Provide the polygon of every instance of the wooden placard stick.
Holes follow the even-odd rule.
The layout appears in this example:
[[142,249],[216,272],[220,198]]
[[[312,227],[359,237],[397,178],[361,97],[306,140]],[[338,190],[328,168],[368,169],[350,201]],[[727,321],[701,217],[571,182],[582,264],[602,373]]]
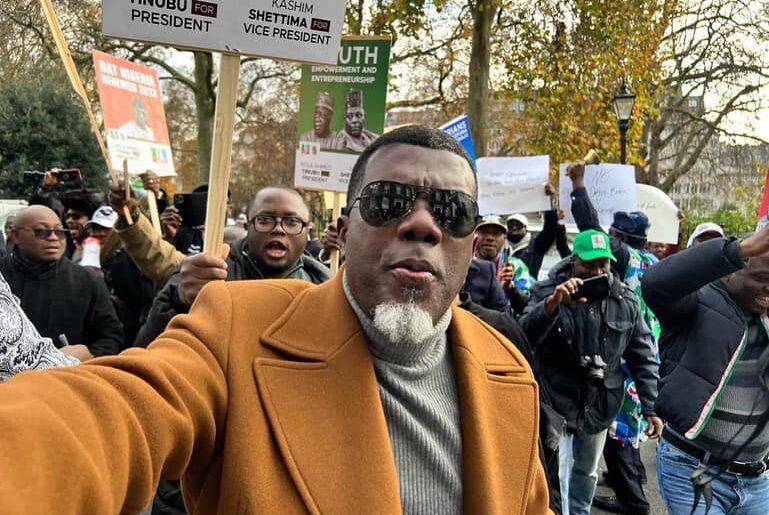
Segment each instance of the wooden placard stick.
[[240,56],[236,54],[221,54],[218,86],[215,113],[212,152],[208,188],[206,217],[204,241],[204,252],[219,258],[223,242],[224,228],[226,218],[227,196],[231,167],[232,144],[240,69]]
[[[335,191],[333,195],[332,218],[332,223],[338,228],[337,222],[341,215],[341,193]],[[330,264],[331,272],[335,275],[339,269],[340,261],[340,254],[338,250],[335,249],[330,252]]]
[[52,34],[66,72],[70,80],[72,86],[75,92],[80,98],[83,104],[91,126],[92,131],[97,140],[102,155],[104,159],[113,184],[118,185],[118,178],[111,165],[107,148],[102,136],[99,122],[96,119],[91,105],[70,52],[54,10],[50,0],[40,0],[42,9]]
[[150,189],[147,193],[147,201],[150,214],[150,218],[152,225],[157,232],[162,236],[162,229],[160,223],[156,197],[155,196],[155,192]]
[[[131,194],[129,177],[128,168],[128,163],[127,159],[123,159],[123,176],[125,192],[125,196],[126,202],[131,198]],[[134,221],[130,211],[129,210],[127,205],[123,205],[123,210],[124,218],[128,225],[133,225]]]

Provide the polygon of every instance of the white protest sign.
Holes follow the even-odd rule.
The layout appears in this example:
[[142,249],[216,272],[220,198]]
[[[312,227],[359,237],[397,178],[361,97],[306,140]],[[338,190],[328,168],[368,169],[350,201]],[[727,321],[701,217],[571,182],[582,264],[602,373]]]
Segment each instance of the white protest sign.
[[339,47],[345,7],[345,0],[103,0],[103,31],[107,36],[165,44],[173,46],[309,62],[336,64]]
[[496,214],[524,213],[548,210],[552,207],[549,199],[544,192],[544,184],[548,181],[549,165],[549,156],[534,156],[530,157],[486,157],[477,159],[476,164],[478,172],[479,190],[478,201],[481,215]]
[[648,241],[663,243],[674,244],[678,242],[679,230],[678,208],[664,192],[652,186],[639,184],[636,187],[636,209],[645,213],[650,221],[650,227],[647,236]]
[[[614,212],[619,211],[635,211],[636,201],[635,171],[633,165],[608,164],[602,163],[597,165],[587,165],[585,175],[585,185],[593,205],[598,213],[600,223],[602,227],[607,228],[612,224]],[[559,184],[560,194],[560,207],[566,215],[565,219],[566,223],[575,223],[571,210],[571,203],[572,183],[566,174],[566,164],[561,164]]]

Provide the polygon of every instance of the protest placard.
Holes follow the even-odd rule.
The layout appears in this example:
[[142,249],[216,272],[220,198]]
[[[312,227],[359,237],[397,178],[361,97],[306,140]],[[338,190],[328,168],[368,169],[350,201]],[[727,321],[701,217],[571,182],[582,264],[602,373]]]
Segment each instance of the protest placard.
[[[612,224],[614,211],[635,211],[636,201],[635,171],[633,166],[627,165],[602,163],[595,165],[587,165],[585,175],[585,185],[593,205],[598,212],[599,222],[606,230]],[[571,210],[571,202],[572,184],[566,173],[566,164],[561,164],[560,168],[559,191],[560,208],[565,212],[567,223],[575,223]]]
[[120,38],[173,45],[177,47],[271,57],[298,61],[335,64],[339,47],[345,6],[345,0],[260,0],[238,1],[211,0],[103,0],[103,33]]
[[438,128],[453,136],[464,148],[470,157],[475,162],[476,158],[470,127],[468,115],[462,115],[453,119]]
[[151,169],[159,176],[176,176],[174,167],[165,116],[162,96],[157,72],[152,68],[135,63],[98,51],[93,51],[93,58],[96,81],[103,117],[110,157],[110,165],[113,170],[122,170],[122,161],[128,159],[128,166],[130,174],[139,174]]
[[648,241],[671,244],[678,244],[679,226],[678,209],[670,197],[657,188],[643,184],[636,184],[636,210],[644,212],[650,220],[650,227],[647,236]]
[[476,162],[478,174],[479,189],[478,200],[481,215],[522,213],[542,211],[551,209],[550,199],[544,194],[544,186],[548,179],[549,167],[549,156],[533,156],[529,157],[487,157],[479,158]]
[[303,65],[300,92],[300,106],[295,167],[295,187],[305,189],[346,192],[350,174],[358,155],[383,132],[391,40],[384,38],[344,38],[339,53],[338,61],[335,66]]

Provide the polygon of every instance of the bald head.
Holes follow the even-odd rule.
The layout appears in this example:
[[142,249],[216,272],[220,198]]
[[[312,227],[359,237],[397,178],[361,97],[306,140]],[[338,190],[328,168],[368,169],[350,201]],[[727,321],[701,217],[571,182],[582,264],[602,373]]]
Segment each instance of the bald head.
[[36,262],[43,262],[58,261],[64,253],[66,235],[60,220],[54,211],[47,207],[39,205],[33,205],[23,210],[17,214],[12,231],[13,238],[20,253],[27,258]]

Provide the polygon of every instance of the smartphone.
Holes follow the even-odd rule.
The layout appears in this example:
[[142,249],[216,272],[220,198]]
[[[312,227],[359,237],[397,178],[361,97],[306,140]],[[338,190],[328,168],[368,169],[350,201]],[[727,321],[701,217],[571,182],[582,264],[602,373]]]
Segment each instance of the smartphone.
[[182,226],[191,227],[197,227],[205,224],[207,201],[207,192],[198,192],[200,193],[174,194],[174,206],[177,208],[182,219]]
[[610,289],[609,278],[607,274],[602,274],[584,280],[573,297],[576,298],[585,298],[589,300],[598,299],[603,299],[608,296]]
[[72,168],[74,169],[64,169],[56,171],[55,173],[58,183],[66,183],[81,182],[81,173],[80,169]]

